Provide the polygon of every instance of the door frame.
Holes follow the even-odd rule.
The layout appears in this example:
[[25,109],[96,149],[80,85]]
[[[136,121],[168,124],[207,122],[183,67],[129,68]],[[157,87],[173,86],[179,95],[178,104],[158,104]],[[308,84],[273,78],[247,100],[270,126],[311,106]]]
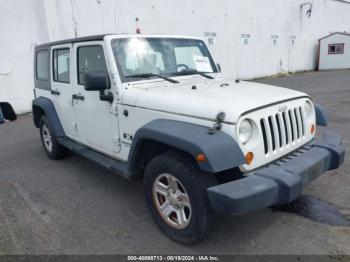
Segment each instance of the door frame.
[[[72,70],[73,61],[73,47],[72,43],[66,43],[68,44],[63,44],[51,46],[49,54],[50,54],[50,60],[49,58],[50,67],[51,91],[50,97],[54,104],[60,119],[62,123],[63,128],[67,136],[73,139],[77,139],[77,131],[75,127],[76,122],[75,114],[73,106],[74,106],[71,97],[74,92],[72,81],[74,74]],[[69,67],[70,65],[69,74],[69,83],[54,81],[54,51],[63,49],[69,49],[70,59]],[[71,91],[69,96],[65,98],[59,97],[51,92],[53,91],[58,91],[60,96],[63,90],[64,95],[70,91]],[[58,99],[63,99],[63,101],[58,101]],[[67,107],[66,110],[62,107]]]
[[[74,94],[78,94],[82,92],[95,92],[93,91],[88,91],[84,90],[84,85],[79,84],[78,59],[78,50],[80,47],[97,46],[101,46],[103,51],[108,77],[111,78],[111,71],[109,63],[108,54],[105,45],[105,41],[88,41],[86,42],[79,42],[73,43],[72,48],[72,54],[73,52],[72,61],[73,67],[72,67],[74,79],[72,79],[71,83],[73,86]],[[118,93],[115,89],[115,85],[111,84],[110,90],[113,94],[115,99],[114,99],[113,103],[109,104],[109,110],[105,113],[109,114],[113,114],[115,118],[115,121],[113,121],[112,130],[113,138],[112,136],[113,141],[117,139],[116,143],[113,142],[115,145],[114,149],[110,152],[103,151],[100,146],[97,146],[84,140],[84,136],[80,137],[81,143],[109,156],[118,159],[118,154],[121,148],[120,139],[119,137],[120,135],[119,121],[117,113],[117,93]],[[74,101],[75,108],[79,107],[77,103],[85,103],[80,101]],[[103,101],[98,101],[101,103],[107,103],[109,102]],[[109,80],[112,84],[112,79]],[[79,133],[79,126],[78,128],[78,135]],[[77,117],[77,112],[75,112],[75,113]],[[98,97],[98,94],[95,95]]]

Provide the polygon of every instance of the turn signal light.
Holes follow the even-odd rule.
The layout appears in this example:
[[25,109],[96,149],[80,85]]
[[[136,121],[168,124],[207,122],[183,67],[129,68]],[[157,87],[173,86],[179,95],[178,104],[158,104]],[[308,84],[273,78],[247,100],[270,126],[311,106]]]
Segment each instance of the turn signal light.
[[206,161],[206,158],[204,154],[198,154],[196,157],[197,162],[198,162],[202,163]]
[[246,164],[250,165],[253,161],[254,157],[254,154],[252,152],[248,152],[245,156]]
[[315,126],[316,125],[312,124],[310,130],[311,134],[314,134],[315,130]]

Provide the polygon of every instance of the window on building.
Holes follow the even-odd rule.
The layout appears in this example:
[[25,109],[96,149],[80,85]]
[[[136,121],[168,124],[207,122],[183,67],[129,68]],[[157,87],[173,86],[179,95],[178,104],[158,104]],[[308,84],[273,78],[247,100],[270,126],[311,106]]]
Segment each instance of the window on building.
[[49,78],[49,54],[47,50],[42,50],[44,51],[38,51],[36,55],[36,78],[39,80],[48,80]]
[[78,83],[81,85],[85,84],[84,83],[84,73],[93,71],[96,72],[107,72],[106,61],[105,63],[105,58],[102,46],[98,45],[94,45],[96,46],[83,46],[78,48]]
[[338,43],[336,44],[329,44],[328,47],[328,54],[343,54],[344,52],[344,43]]
[[70,50],[71,49],[68,48],[64,49],[55,49],[53,52],[53,78],[55,82],[69,83],[70,81]]

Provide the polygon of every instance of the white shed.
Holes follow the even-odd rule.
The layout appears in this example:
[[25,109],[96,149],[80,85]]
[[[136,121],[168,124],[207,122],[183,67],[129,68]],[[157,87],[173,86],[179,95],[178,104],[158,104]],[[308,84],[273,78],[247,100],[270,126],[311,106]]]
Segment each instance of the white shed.
[[350,33],[336,32],[319,39],[319,48],[318,65],[318,69],[321,70],[342,69],[346,69],[350,68]]

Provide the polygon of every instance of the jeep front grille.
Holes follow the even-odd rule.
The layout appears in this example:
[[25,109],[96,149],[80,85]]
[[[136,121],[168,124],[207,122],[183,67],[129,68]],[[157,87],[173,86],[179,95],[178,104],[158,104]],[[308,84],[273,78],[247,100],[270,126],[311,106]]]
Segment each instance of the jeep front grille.
[[302,138],[305,134],[305,120],[303,108],[300,106],[289,110],[277,113],[260,119],[260,125],[261,125],[264,147],[265,154],[267,154],[283,148],[293,143]]

